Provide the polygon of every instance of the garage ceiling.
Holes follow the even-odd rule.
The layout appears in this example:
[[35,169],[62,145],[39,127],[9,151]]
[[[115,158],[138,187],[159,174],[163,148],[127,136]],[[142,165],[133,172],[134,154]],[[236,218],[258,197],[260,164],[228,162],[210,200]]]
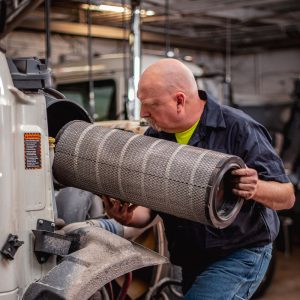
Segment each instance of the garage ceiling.
[[[172,47],[183,47],[195,49],[212,50],[225,52],[226,46],[230,44],[232,53],[251,52],[272,49],[300,47],[300,0],[190,0],[186,1],[166,0],[141,0],[141,6],[150,16],[143,16],[142,21],[143,43],[166,44]],[[53,32],[76,35],[86,35],[87,11],[82,3],[90,1],[67,1],[51,0],[51,26]],[[126,34],[123,28],[128,26],[130,14],[130,9],[122,13],[97,10],[98,6],[91,6],[91,13],[93,26],[92,31],[93,36],[106,38],[123,39]],[[16,27],[18,29],[42,30],[44,26],[44,5],[40,3],[40,6],[28,13]],[[101,1],[101,4],[106,4],[130,7],[130,1],[110,0],[112,1]],[[33,6],[38,1],[28,1],[24,0],[14,2],[31,2]],[[90,3],[96,5],[100,2],[91,0]],[[151,10],[156,14],[151,16]]]

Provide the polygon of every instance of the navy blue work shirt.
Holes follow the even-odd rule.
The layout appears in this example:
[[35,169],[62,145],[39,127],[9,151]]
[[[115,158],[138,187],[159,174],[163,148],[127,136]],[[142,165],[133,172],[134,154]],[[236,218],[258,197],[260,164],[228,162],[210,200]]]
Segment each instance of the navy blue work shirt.
[[[208,257],[220,258],[239,248],[248,247],[263,246],[275,240],[279,230],[279,220],[276,212],[253,200],[247,200],[233,223],[225,229],[217,229],[210,226],[183,219],[163,213],[159,213],[164,222],[171,262],[175,264],[187,267],[199,264]],[[289,182],[282,163],[271,144],[271,139],[266,129],[260,124],[240,110],[220,104],[208,97],[199,123],[189,141],[189,145],[239,156],[243,159],[247,166],[257,170],[259,179],[284,183]],[[150,127],[145,133],[145,135],[176,142],[175,135],[164,132],[159,132]]]

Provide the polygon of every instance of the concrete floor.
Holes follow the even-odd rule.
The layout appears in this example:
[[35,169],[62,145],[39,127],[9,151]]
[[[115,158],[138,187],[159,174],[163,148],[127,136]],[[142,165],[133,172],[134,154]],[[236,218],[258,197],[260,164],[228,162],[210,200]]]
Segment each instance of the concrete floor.
[[293,247],[291,255],[287,257],[281,252],[277,251],[277,264],[275,272],[274,277],[271,284],[263,297],[258,299],[265,300],[300,300],[300,245]]

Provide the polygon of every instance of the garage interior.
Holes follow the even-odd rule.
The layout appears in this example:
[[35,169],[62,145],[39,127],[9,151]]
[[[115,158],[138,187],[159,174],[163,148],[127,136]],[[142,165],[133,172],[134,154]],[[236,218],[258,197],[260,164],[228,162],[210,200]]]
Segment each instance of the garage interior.
[[[131,63],[140,54],[143,70],[143,57],[172,58],[180,59],[197,70],[196,80],[200,88],[206,90],[221,103],[241,109],[265,126],[271,134],[274,147],[283,160],[286,171],[295,188],[296,202],[292,209],[279,212],[280,232],[274,244],[274,257],[268,275],[264,280],[264,287],[254,298],[266,300],[273,299],[298,300],[300,293],[300,142],[299,134],[300,124],[300,0],[189,0],[185,1],[165,0],[113,0],[107,1],[85,0],[20,0],[10,1],[0,0],[0,7],[6,11],[0,17],[0,45],[8,58],[33,57],[45,59],[47,65],[52,71],[52,86],[68,98],[84,108],[95,121],[109,124],[113,119],[122,130],[122,119],[137,121],[135,110],[131,112],[130,91],[135,89],[134,82],[140,74]],[[144,299],[145,291],[154,287],[153,282],[158,282],[164,278],[164,270],[148,267],[147,271],[135,271],[130,293],[123,299]],[[157,232],[156,228],[140,235],[136,241],[156,251]],[[181,299],[180,290],[172,288],[171,296],[161,295],[155,299]],[[177,280],[179,271],[175,268],[166,276]],[[128,279],[118,278],[112,285],[120,286]],[[134,130],[139,133],[141,126],[135,124]]]

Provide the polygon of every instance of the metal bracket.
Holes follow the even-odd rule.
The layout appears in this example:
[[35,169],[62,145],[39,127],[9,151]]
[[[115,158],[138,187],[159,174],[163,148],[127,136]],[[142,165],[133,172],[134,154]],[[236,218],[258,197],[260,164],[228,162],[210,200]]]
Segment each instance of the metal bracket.
[[63,256],[68,254],[72,241],[72,237],[61,235],[54,232],[55,228],[55,224],[54,222],[42,219],[38,219],[37,222],[36,230],[32,230],[35,237],[34,250],[35,255],[39,263],[42,264],[46,262],[51,255],[56,255]]
[[38,219],[37,221],[36,230],[42,230],[50,232],[54,232],[55,228],[55,223],[52,221],[50,221],[42,219]]
[[0,251],[3,256],[10,260],[13,260],[16,253],[19,247],[23,245],[25,243],[23,241],[19,241],[17,235],[9,234],[9,235],[1,251]]

